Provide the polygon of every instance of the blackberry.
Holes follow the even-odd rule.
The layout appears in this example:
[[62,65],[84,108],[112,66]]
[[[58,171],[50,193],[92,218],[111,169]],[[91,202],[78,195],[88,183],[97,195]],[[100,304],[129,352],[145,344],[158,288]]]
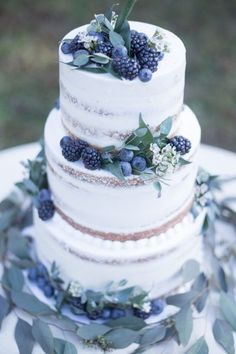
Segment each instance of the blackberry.
[[70,142],[69,140],[68,143],[64,144],[62,148],[62,154],[66,160],[67,160],[71,162],[75,162],[79,160],[81,156],[81,149],[78,143],[77,143],[73,140]]
[[91,320],[95,320],[99,319],[100,315],[101,317],[101,312],[96,310],[93,311],[87,314],[87,317]]
[[55,211],[55,207],[52,201],[50,200],[43,201],[45,202],[40,203],[38,210],[38,215],[41,220],[46,221],[52,218],[53,216]]
[[144,68],[149,69],[153,72],[157,71],[160,54],[159,53],[155,48],[146,46],[146,47],[141,50],[138,54],[138,56],[137,56],[142,69]]
[[145,320],[146,318],[147,320],[150,316],[150,313],[148,312],[146,312],[138,308],[135,308],[134,311],[134,316],[138,317]]
[[101,53],[106,55],[110,57],[112,57],[113,46],[112,45],[110,42],[98,42],[94,51],[96,53]]
[[89,144],[86,142],[82,140],[78,140],[80,139],[74,141],[75,146],[78,148],[78,149],[80,153],[81,155],[83,151],[86,147],[89,147]]
[[132,80],[136,78],[138,75],[140,67],[138,62],[134,59],[132,59],[128,57],[124,57],[122,58],[115,58],[113,61],[113,66],[115,71],[122,77],[128,80]]
[[78,35],[76,35],[74,39],[69,43],[70,53],[73,53],[79,50],[80,49],[84,49],[83,43],[81,42],[80,41],[80,36]]
[[134,30],[132,30],[131,33],[131,51],[132,55],[134,55],[138,53],[147,46],[148,40],[148,38],[146,34],[138,32]]
[[85,168],[92,170],[100,169],[101,167],[101,161],[102,161],[100,152],[95,149],[96,148],[90,147],[86,147],[83,151],[81,156],[84,164]]
[[171,146],[176,148],[176,151],[180,152],[181,155],[187,154],[190,151],[191,147],[191,142],[186,138],[182,136],[176,136],[171,139],[170,138],[170,142]]
[[69,301],[71,305],[72,305],[76,308],[84,311],[86,306],[83,302],[82,304],[82,300],[81,297],[72,297]]

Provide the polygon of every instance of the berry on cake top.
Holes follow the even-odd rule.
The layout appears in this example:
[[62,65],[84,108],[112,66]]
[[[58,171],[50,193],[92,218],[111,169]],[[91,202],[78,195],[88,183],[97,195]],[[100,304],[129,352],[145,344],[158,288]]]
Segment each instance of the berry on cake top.
[[122,79],[131,80],[138,78],[144,83],[150,81],[154,72],[158,71],[158,64],[163,58],[165,53],[168,49],[167,45],[164,41],[163,35],[157,30],[150,39],[145,33],[131,29],[127,19],[136,1],[137,0],[128,0],[124,8],[118,16],[112,9],[104,15],[104,14],[95,15],[95,19],[88,25],[85,31],[77,33],[75,37],[71,39],[64,39],[61,45],[60,50],[65,54],[69,54],[73,56],[73,60],[68,64],[77,68],[77,69],[84,70],[96,73],[109,73]]

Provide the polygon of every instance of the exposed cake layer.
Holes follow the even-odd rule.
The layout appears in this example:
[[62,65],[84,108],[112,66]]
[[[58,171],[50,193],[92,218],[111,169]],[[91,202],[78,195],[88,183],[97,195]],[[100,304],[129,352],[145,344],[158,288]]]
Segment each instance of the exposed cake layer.
[[[161,28],[158,28],[163,35],[165,40],[168,44],[169,52],[165,54],[164,58],[159,64],[158,70],[153,76],[152,80],[146,84],[137,79],[132,81],[120,80],[109,74],[94,74],[79,70],[65,64],[73,60],[72,55],[64,55],[59,48],[60,76],[60,98],[62,117],[64,126],[72,135],[77,136],[87,141],[91,144],[97,146],[117,145],[138,126],[139,113],[142,113],[145,121],[151,128],[155,128],[165,119],[170,116],[177,118],[182,109],[184,96],[186,56],[185,48],[181,40],[174,34]],[[131,28],[146,33],[150,38],[155,32],[157,27],[152,25],[136,22],[131,22]],[[65,38],[73,38],[79,32],[86,30],[86,25],[72,31],[65,36]]]
[[191,164],[182,167],[173,174],[167,176],[163,188],[162,195],[159,199],[151,181],[145,181],[137,176],[131,176],[122,181],[118,179],[108,172],[103,170],[91,171],[84,168],[82,162],[72,163],[63,158],[59,144],[60,139],[65,134],[60,118],[60,112],[56,110],[52,111],[48,119],[45,130],[45,144],[48,167],[48,177],[55,204],[63,218],[73,225],[79,230],[89,232],[103,238],[110,238],[121,237],[133,239],[141,238],[145,235],[149,237],[162,231],[180,220],[189,210],[193,198],[194,186],[197,170],[196,153],[200,140],[200,129],[197,119],[191,110],[186,106],[180,117],[181,123],[178,133],[185,136],[191,140],[193,146],[191,152],[184,157],[191,160]]
[[85,289],[104,290],[107,284],[112,280],[118,282],[123,279],[127,280],[129,285],[138,285],[150,292],[150,296],[154,298],[167,293],[182,284],[181,269],[185,262],[190,259],[194,259],[201,262],[201,238],[200,233],[203,215],[194,221],[190,213],[185,217],[182,222],[161,235],[147,239],[138,241],[116,242],[101,240],[82,233],[74,229],[57,214],[53,219],[47,222],[42,222],[35,212],[35,239],[38,255],[41,260],[48,265],[56,260],[57,264],[60,268],[62,278],[67,282],[74,280],[79,281]]

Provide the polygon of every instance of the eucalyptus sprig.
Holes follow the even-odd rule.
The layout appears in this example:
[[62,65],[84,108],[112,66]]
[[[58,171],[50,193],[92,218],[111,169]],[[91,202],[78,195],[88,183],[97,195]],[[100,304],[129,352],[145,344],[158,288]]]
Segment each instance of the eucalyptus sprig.
[[[193,309],[200,313],[210,301],[212,294],[218,298],[216,302],[217,314],[212,324],[212,333],[217,343],[229,354],[235,353],[233,333],[236,329],[236,301],[233,295],[236,287],[236,279],[232,276],[225,258],[216,254],[215,243],[209,241],[214,236],[213,229],[209,228],[211,232],[205,235],[204,241],[209,253],[212,264],[211,271],[206,273],[199,273],[199,265],[195,260],[188,261],[182,269],[183,280],[191,284],[190,289],[183,293],[173,293],[166,298],[166,303],[175,306],[176,312],[153,324],[147,324],[144,320],[130,315],[116,320],[110,320],[104,323],[91,322],[88,326],[80,322],[80,318],[74,321],[63,314],[60,307],[50,307],[33,295],[25,280],[23,271],[35,263],[32,250],[33,246],[31,238],[22,235],[23,228],[30,223],[28,217],[29,211],[22,208],[22,201],[12,195],[0,204],[0,260],[3,267],[3,274],[1,280],[3,295],[0,295],[0,327],[5,318],[15,309],[19,309],[29,314],[33,319],[32,324],[19,318],[15,328],[15,340],[20,354],[31,353],[36,342],[47,353],[64,353],[77,354],[77,347],[67,340],[58,338],[53,335],[51,328],[55,327],[65,333],[73,334],[76,339],[89,346],[96,346],[105,351],[112,349],[123,349],[134,343],[138,346],[134,353],[142,353],[160,343],[176,340],[179,345],[186,346],[189,342],[194,324]],[[86,290],[87,299],[95,300],[99,297],[103,297],[107,301],[114,301],[118,297],[117,303],[123,303],[124,305],[137,303],[137,297],[131,295],[136,293],[135,288],[125,288],[127,282],[123,281],[118,285],[118,289],[114,289],[114,284],[110,284],[104,294]],[[215,213],[215,220],[224,220],[235,226],[236,211],[231,206],[233,198],[229,200],[218,201],[214,200],[201,207],[210,210],[212,203],[218,204],[219,213]],[[209,187],[212,194],[224,185],[224,180],[213,176],[204,177],[201,172],[198,178],[198,185],[210,181]],[[205,339],[202,335],[185,354],[209,353],[209,349]],[[59,286],[57,268],[54,263],[49,273],[50,278]],[[146,292],[140,291],[139,295],[140,306],[146,299]],[[234,246],[228,241],[227,250]],[[68,294],[68,289],[64,289],[65,293]],[[94,301],[89,301],[91,305]]]

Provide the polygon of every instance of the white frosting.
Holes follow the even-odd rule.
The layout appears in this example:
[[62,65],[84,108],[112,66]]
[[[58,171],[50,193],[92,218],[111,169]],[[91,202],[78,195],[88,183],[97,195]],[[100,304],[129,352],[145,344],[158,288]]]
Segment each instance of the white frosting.
[[55,259],[60,269],[62,278],[67,282],[73,279],[79,281],[85,289],[105,290],[106,285],[112,280],[118,282],[123,279],[127,280],[129,285],[139,285],[145,290],[150,291],[150,297],[157,297],[167,293],[182,284],[181,269],[185,262],[190,259],[194,259],[201,262],[202,253],[201,246],[202,245],[200,233],[202,223],[203,215],[199,216],[197,220],[193,220],[190,214],[180,223],[166,233],[153,238],[140,241],[114,242],[94,238],[76,231],[57,214],[49,222],[44,222],[40,220],[35,211],[35,238],[38,255],[38,257],[49,266]]
[[[76,70],[72,67],[63,63],[72,61],[72,55],[65,55],[59,48],[60,74],[60,99],[63,122],[65,126],[72,134],[81,138],[96,146],[118,145],[120,140],[120,135],[123,136],[137,128],[138,124],[139,113],[142,113],[144,120],[152,127],[156,127],[167,117],[176,115],[181,111],[183,103],[185,78],[186,54],[185,48],[181,40],[174,34],[161,28],[158,28],[164,36],[170,50],[169,53],[165,53],[164,59],[160,62],[158,70],[153,76],[152,80],[145,84],[138,79],[132,81],[116,79],[109,74],[93,74],[80,70]],[[131,22],[131,28],[145,33],[151,37],[154,33],[157,27],[152,25],[138,22]],[[77,33],[85,30],[87,26],[83,26],[72,31],[65,36],[65,38],[74,38]]]
[[[183,167],[167,178],[167,185],[163,185],[163,190],[161,198],[157,198],[157,194],[151,182],[141,186],[119,186],[113,187],[109,184],[109,179],[114,179],[110,173],[103,170],[95,171],[90,171],[84,168],[82,162],[75,163],[71,163],[65,160],[61,153],[59,144],[60,140],[64,134],[64,130],[61,124],[59,111],[53,110],[48,119],[45,130],[45,142],[47,159],[49,163],[48,172],[49,183],[53,194],[55,203],[57,207],[62,210],[64,214],[72,219],[79,224],[99,231],[121,233],[129,233],[138,232],[157,227],[165,223],[171,219],[190,203],[193,195],[193,188],[195,181],[197,170],[196,157],[185,156],[193,160],[192,164]],[[195,154],[200,142],[200,128],[197,120],[193,112],[186,106],[180,117],[181,122],[178,134],[183,135],[190,139],[193,145],[191,152]],[[100,177],[102,182],[106,178],[108,181],[106,185],[103,183],[89,183],[89,176],[94,177]],[[68,173],[68,169],[78,173],[82,172],[87,174],[87,179],[82,179]]]

